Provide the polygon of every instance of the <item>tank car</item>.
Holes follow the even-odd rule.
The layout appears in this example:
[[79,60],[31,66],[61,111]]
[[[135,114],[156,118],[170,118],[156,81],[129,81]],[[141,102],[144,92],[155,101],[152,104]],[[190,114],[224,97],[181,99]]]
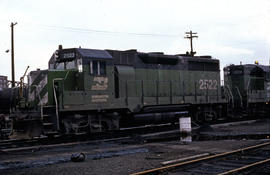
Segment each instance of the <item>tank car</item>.
[[28,83],[27,92],[24,98],[25,102],[20,108],[20,112],[14,114],[14,126],[13,131],[20,130],[27,128],[28,132],[33,136],[46,135],[59,133],[64,134],[75,133],[79,134],[84,133],[99,132],[109,130],[116,130],[123,126],[134,126],[142,124],[170,122],[176,122],[180,116],[187,115],[191,115],[195,121],[212,121],[222,119],[226,117],[226,99],[222,98],[222,93],[220,83],[220,77],[219,60],[213,58],[209,56],[192,56],[187,54],[171,55],[167,55],[159,52],[143,53],[136,50],[119,51],[115,50],[102,50],[75,48],[65,49],[60,48],[54,52],[49,61],[49,68],[46,70],[38,70],[30,72],[28,76]]
[[0,89],[0,139],[6,139],[10,131],[10,120],[9,116],[11,108],[11,106],[13,102],[13,96],[12,89],[7,87],[8,86],[1,86]]

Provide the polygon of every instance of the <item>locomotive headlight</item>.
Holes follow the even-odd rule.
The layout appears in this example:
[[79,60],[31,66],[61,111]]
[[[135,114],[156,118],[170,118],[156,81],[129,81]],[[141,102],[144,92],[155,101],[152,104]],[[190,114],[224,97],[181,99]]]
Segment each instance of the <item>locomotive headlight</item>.
[[77,63],[78,67],[78,70],[80,73],[83,72],[83,68],[82,61],[80,58]]

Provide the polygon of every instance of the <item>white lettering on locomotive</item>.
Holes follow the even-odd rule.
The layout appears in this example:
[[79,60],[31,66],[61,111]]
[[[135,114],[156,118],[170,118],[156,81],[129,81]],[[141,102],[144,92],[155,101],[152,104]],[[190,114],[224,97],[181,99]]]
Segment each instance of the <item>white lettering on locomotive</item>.
[[204,90],[208,89],[211,90],[216,90],[218,85],[217,82],[217,80],[207,79],[200,79],[199,82],[199,89]]
[[63,58],[67,59],[70,58],[74,58],[75,57],[75,53],[71,52],[73,53],[65,53],[63,54]]
[[95,102],[107,102],[107,100],[109,97],[109,95],[92,95],[91,98],[92,96],[92,100],[90,101]]

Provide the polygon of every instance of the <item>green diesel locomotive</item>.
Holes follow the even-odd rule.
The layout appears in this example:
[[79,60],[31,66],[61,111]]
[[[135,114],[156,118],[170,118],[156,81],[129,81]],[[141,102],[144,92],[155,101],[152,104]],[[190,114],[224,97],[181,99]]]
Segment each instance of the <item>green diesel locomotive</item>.
[[71,133],[84,133],[99,132],[109,130],[116,130],[122,127],[156,123],[173,122],[177,121],[180,116],[186,115],[190,115],[194,121],[211,121],[225,119],[227,114],[226,100],[222,94],[220,79],[220,69],[219,60],[211,58],[211,56],[192,56],[188,54],[168,55],[159,52],[143,53],[136,50],[119,51],[115,50],[100,50],[76,48],[64,49],[61,47],[50,57],[48,70],[38,70],[30,72],[28,76],[28,85],[25,89],[24,96],[19,101],[14,109],[14,114],[13,131],[20,130],[25,130],[31,137],[38,136],[42,134],[46,135],[58,133],[66,134]]
[[228,99],[228,108],[234,116],[251,117],[267,117],[270,111],[270,66],[261,65],[255,64],[247,64],[243,65],[230,65],[224,68],[224,86],[226,98]]

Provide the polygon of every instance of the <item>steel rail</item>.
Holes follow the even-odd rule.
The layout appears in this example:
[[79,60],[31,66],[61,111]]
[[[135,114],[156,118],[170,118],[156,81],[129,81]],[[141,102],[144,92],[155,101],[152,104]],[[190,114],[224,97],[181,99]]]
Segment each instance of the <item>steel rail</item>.
[[[105,134],[103,138],[103,136],[99,137],[99,134],[95,135],[97,137],[88,137],[87,134],[79,136],[74,135],[66,136],[65,138],[65,135],[57,137],[50,138],[46,136],[38,138],[30,139],[26,139],[16,140],[18,139],[6,140],[0,141],[0,151],[10,152],[17,151],[23,151],[36,148],[45,147],[49,146],[50,145],[57,145],[66,144],[66,145],[74,143],[81,144],[93,142],[106,141],[113,141],[126,139],[127,140],[133,139],[132,134],[137,133],[142,139],[146,139],[146,140],[156,136],[171,133],[177,133],[180,131],[178,130],[172,130],[171,126],[169,125],[155,125],[157,126],[140,127],[128,128],[124,128],[121,130],[115,132],[114,131],[113,136]],[[167,127],[171,128],[170,130],[167,130],[168,128]]]
[[258,165],[263,164],[270,162],[270,159],[264,159],[266,160],[256,162],[248,165],[246,165],[242,167],[231,170],[223,173],[217,174],[220,175],[226,175],[239,172],[247,169]]
[[[32,139],[18,139],[0,140],[0,150],[5,150],[10,148],[15,149],[23,146],[24,147],[31,147],[33,142],[34,144],[38,142],[38,145],[33,145],[38,146],[47,145],[47,139],[50,145],[51,144],[60,144],[59,141],[62,137],[54,137],[54,140],[48,140],[48,136],[44,136],[42,137],[36,137]],[[148,128],[152,129],[157,127],[157,131],[152,132],[143,132],[142,136],[144,137],[148,137],[157,134],[160,132],[168,133],[166,132],[178,134],[179,130],[179,129],[172,128],[169,130],[165,129],[165,130],[159,128],[165,127],[170,127],[171,124],[160,124],[158,125],[151,125],[134,127],[124,128],[119,128],[121,129],[114,134],[119,134],[122,136],[118,136],[114,137],[116,138],[127,136],[131,136],[126,134],[127,132],[132,133],[136,133],[137,131],[140,133]],[[224,126],[238,125],[243,124],[256,122],[258,120],[250,120],[246,121],[234,122],[218,124],[211,125],[211,127],[216,128]],[[63,136],[63,143],[69,143],[75,141],[65,141],[64,134]],[[96,138],[89,139],[91,138],[87,139],[86,138],[87,141],[94,140],[99,140]],[[199,127],[194,127],[195,130]],[[40,140],[43,143],[40,143],[39,144]],[[85,139],[81,140],[85,141]],[[123,135],[121,134],[126,133]],[[105,137],[108,139],[110,138]],[[112,138],[114,138],[113,137],[109,137]]]
[[196,163],[203,161],[212,159],[226,156],[241,152],[250,150],[270,145],[270,142],[265,142],[267,143],[264,143],[247,147],[242,149],[239,149],[231,151],[218,154],[205,157],[188,161],[175,164],[162,167],[151,169],[135,173],[129,175],[144,175],[148,174],[161,172],[168,171],[170,169],[172,169],[177,168],[182,166],[191,164]]

